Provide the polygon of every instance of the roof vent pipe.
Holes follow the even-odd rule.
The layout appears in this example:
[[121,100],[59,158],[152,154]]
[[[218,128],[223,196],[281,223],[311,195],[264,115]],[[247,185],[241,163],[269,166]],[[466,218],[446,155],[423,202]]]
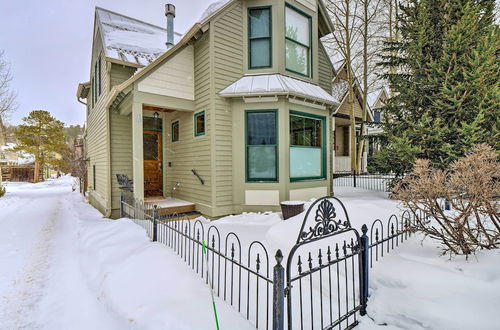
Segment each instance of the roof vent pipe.
[[165,15],[167,18],[167,40],[166,44],[168,50],[169,49],[174,46],[174,26],[175,10],[175,6],[172,4],[166,4],[165,7]]

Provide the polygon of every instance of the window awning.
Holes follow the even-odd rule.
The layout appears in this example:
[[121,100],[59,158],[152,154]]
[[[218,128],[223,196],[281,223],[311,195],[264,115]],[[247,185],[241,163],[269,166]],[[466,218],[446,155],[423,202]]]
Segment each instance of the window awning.
[[222,97],[247,97],[270,96],[280,96],[282,95],[299,97],[323,104],[337,106],[340,102],[319,86],[311,83],[290,77],[284,76],[280,74],[266,74],[262,75],[250,75],[244,76],[237,81],[222,90],[218,94]]

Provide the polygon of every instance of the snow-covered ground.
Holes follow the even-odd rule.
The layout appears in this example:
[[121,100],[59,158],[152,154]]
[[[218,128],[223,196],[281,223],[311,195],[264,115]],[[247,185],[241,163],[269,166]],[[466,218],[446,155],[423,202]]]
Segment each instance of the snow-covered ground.
[[[103,219],[101,214],[84,202],[78,193],[71,193],[72,178],[66,177],[37,184],[21,183],[7,183],[7,194],[0,202],[0,329],[87,329],[213,329],[215,324],[209,290],[202,280],[196,276],[166,247],[158,243],[151,243],[142,229],[129,220],[118,221]],[[221,329],[252,329],[249,323],[229,306],[217,299],[217,305]]]
[[[8,193],[0,202],[0,329],[215,329],[209,290],[202,279],[168,248],[159,243],[150,242],[143,228],[126,219],[117,221],[106,219],[84,201],[77,192],[71,193],[72,178],[65,177],[38,184],[21,183],[8,183]],[[370,297],[367,316],[361,319],[360,329],[500,329],[500,251],[482,252],[467,262],[460,257],[452,260],[440,256],[434,242],[413,237],[376,263],[370,273]],[[272,255],[277,248],[288,250],[296,239],[303,215],[283,221],[277,213],[249,214],[225,217],[213,222],[223,235],[232,231],[238,233],[244,247],[254,240],[262,240]],[[385,221],[391,214],[400,212],[397,203],[386,198],[385,194],[343,187],[335,194],[345,203],[352,225],[357,228],[378,218]],[[250,329],[251,325],[243,317],[221,300],[216,298],[221,329]]]

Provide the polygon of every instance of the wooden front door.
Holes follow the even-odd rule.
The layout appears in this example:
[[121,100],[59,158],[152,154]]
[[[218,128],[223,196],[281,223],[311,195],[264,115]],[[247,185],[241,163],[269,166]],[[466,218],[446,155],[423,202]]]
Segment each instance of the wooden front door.
[[164,195],[162,189],[163,183],[162,158],[162,136],[161,132],[151,131],[144,131],[143,136],[144,171],[144,197],[156,197]]

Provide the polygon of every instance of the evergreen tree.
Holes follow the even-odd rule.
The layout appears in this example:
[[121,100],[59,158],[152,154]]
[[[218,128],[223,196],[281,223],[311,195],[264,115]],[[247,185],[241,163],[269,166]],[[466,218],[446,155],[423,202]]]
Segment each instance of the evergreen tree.
[[475,144],[484,142],[499,150],[500,86],[500,67],[499,62],[500,39],[499,28],[494,22],[494,0],[410,0],[406,6],[401,6],[400,26],[401,40],[387,44],[382,65],[389,68],[387,76],[393,93],[385,108],[385,118],[382,126],[385,131],[381,150],[374,158],[377,168],[384,171],[393,171],[400,174],[410,170],[416,158],[428,158],[435,167],[444,168],[463,155]]
[[23,118],[23,124],[19,125],[15,133],[18,143],[15,149],[17,151],[24,151],[34,156],[35,160],[35,182],[39,182],[39,176],[40,170],[46,165],[50,165],[58,169],[64,165],[64,161],[62,156],[68,152],[68,148],[65,143],[64,124],[50,115],[49,111],[39,110],[34,110],[27,117]]

